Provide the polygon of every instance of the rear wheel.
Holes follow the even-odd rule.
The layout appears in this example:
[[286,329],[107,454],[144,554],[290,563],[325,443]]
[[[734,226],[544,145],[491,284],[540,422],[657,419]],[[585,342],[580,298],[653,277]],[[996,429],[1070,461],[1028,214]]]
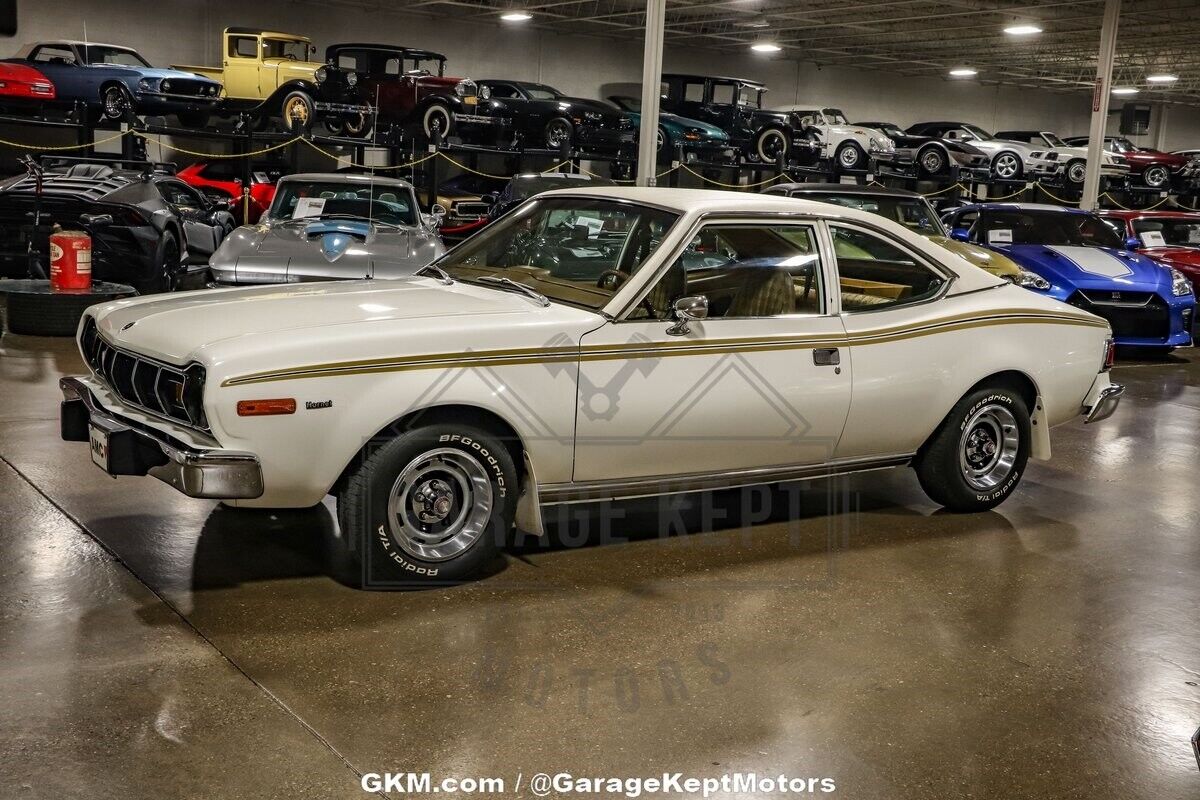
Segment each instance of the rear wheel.
[[364,587],[420,586],[466,580],[496,558],[513,524],[518,488],[516,469],[506,446],[490,434],[469,426],[450,423],[431,425],[411,430],[381,446],[352,474],[338,498],[338,512],[343,535],[358,546],[363,569]]
[[1025,402],[1018,393],[1005,386],[985,386],[974,390],[958,402],[915,458],[914,465],[921,486],[931,499],[952,511],[969,512],[988,510],[1002,502],[1017,487],[1029,457],[1031,436],[1029,412]]
[[1084,183],[1086,175],[1086,162],[1081,160],[1074,160],[1068,163],[1065,172],[1065,176],[1068,183],[1072,185],[1080,186]]
[[839,147],[835,155],[835,159],[839,170],[845,172],[859,171],[865,168],[866,155],[860,147],[854,142],[846,142]]
[[929,176],[936,176],[941,174],[946,170],[947,164],[947,159],[943,152],[935,147],[930,147],[921,152],[918,157],[918,162],[924,175]]
[[156,256],[146,276],[135,284],[140,295],[174,291],[177,286],[182,268],[181,248],[175,234],[169,231],[163,234]]
[[775,164],[780,160],[786,160],[789,147],[788,137],[784,130],[777,128],[767,128],[759,133],[755,141],[755,153],[762,162]]
[[1004,180],[1016,180],[1020,178],[1022,173],[1022,163],[1020,157],[1013,153],[1009,152],[1003,152],[994,159],[992,166],[993,175],[998,178]]
[[1165,166],[1157,165],[1153,165],[1145,170],[1143,174],[1143,179],[1147,187],[1157,189],[1164,188],[1169,184],[1170,176],[1169,170]]

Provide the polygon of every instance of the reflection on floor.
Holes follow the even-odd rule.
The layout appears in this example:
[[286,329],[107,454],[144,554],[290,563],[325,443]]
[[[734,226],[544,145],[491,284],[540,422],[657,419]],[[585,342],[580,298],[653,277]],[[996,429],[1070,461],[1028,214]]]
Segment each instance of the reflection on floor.
[[[361,797],[361,773],[430,770],[435,777],[515,776],[560,771],[619,776],[676,772],[707,777],[736,771],[833,778],[852,797],[1194,797],[1199,777],[1188,739],[1200,721],[1200,492],[1200,362],[1190,350],[1164,361],[1122,365],[1116,376],[1130,387],[1117,416],[1101,425],[1056,430],[1053,462],[1032,465],[1019,492],[993,514],[955,517],[931,507],[906,469],[748,493],[725,493],[566,511],[547,542],[516,546],[494,573],[472,586],[423,592],[369,593],[350,589],[345,554],[330,507],[282,513],[239,512],[184,498],[151,479],[108,479],[90,464],[83,446],[57,440],[57,378],[80,368],[70,342],[6,337],[0,343],[0,767],[7,797]],[[664,517],[676,535],[658,535]]]

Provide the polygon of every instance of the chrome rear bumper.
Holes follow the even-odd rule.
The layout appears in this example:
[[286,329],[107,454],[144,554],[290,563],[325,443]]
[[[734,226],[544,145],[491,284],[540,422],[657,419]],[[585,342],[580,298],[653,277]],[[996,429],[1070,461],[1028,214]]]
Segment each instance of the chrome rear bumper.
[[1100,421],[1110,417],[1116,410],[1126,388],[1121,384],[1110,383],[1097,391],[1094,399],[1089,396],[1090,405],[1085,405],[1085,423],[1091,423]]
[[89,441],[89,428],[96,427],[108,435],[108,473],[114,475],[152,475],[190,497],[214,499],[255,499],[264,492],[260,460],[253,454],[235,451],[194,449],[169,440],[167,436],[147,427],[135,427],[99,406],[87,385],[77,378],[60,378],[60,387],[64,396],[60,413],[61,435],[65,441]]

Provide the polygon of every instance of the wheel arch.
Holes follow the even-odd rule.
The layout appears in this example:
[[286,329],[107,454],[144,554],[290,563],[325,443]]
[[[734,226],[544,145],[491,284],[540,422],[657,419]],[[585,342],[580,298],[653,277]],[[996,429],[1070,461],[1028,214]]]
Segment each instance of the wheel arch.
[[[1024,402],[1030,415],[1032,434],[1031,455],[1041,460],[1049,459],[1050,454],[1049,427],[1041,408],[1041,396],[1038,384],[1029,374],[1019,369],[1007,369],[993,372],[979,379],[963,390],[954,404],[977,390],[989,387],[1006,388],[1016,391]],[[941,427],[940,423],[929,434],[917,452],[923,452],[934,438]],[[948,417],[952,409],[947,411]]]
[[428,406],[409,411],[385,425],[367,439],[342,468],[330,491],[336,495],[346,483],[350,476],[369,455],[373,446],[396,437],[405,432],[426,425],[455,423],[470,425],[496,436],[506,447],[518,472],[518,521],[522,521],[523,506],[529,498],[533,498],[532,511],[536,518],[531,523],[527,513],[525,518],[527,529],[541,533],[541,522],[536,503],[537,492],[535,473],[523,440],[515,427],[496,411],[480,406],[460,402]]
[[293,79],[281,85],[272,92],[260,105],[270,105],[280,103],[289,94],[297,91],[305,93],[315,104],[318,91],[317,85],[304,79]]

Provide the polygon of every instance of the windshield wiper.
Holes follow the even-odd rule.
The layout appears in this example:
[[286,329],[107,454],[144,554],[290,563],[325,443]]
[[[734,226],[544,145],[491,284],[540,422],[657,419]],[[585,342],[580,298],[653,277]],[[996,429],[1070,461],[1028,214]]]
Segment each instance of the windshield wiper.
[[347,219],[366,222],[372,224],[395,228],[403,227],[398,224],[385,221],[378,218],[372,218],[354,214],[338,212],[339,213],[322,214],[320,218],[327,219]]
[[530,287],[505,277],[491,276],[482,276],[477,279],[479,282],[502,287],[522,293],[528,296],[536,301],[544,307],[549,307],[551,304],[548,298]]
[[420,275],[423,273],[432,273],[439,281],[445,285],[452,285],[454,282],[453,278],[443,269],[435,264],[431,263],[417,270],[415,274]]

